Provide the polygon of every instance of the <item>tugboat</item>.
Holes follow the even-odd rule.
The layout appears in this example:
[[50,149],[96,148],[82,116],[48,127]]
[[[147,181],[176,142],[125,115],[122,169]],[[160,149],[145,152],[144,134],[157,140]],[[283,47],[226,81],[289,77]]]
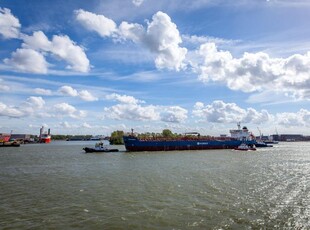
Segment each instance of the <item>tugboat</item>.
[[257,149],[253,146],[250,146],[244,143],[242,143],[242,144],[235,148],[233,149],[236,150],[242,151],[246,151],[250,150],[254,151]]
[[117,152],[120,150],[116,149],[111,149],[107,148],[104,144],[103,146],[103,142],[99,142],[98,144],[97,142],[94,148],[85,147],[82,149],[86,152],[84,153],[102,152]]

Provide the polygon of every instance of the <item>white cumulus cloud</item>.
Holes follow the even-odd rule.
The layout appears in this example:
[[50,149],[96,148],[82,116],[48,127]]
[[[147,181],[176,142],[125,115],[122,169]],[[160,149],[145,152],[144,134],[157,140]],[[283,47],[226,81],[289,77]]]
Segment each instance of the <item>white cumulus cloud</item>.
[[79,91],[75,89],[70,86],[69,86],[66,85],[59,88],[58,91],[59,92],[64,95],[69,96],[75,97],[79,97],[84,101],[97,101],[98,99],[98,98],[94,96],[89,92],[86,90],[81,90]]
[[299,99],[310,99],[310,51],[304,55],[297,54],[286,58],[272,58],[267,54],[262,52],[254,53],[246,53],[240,58],[234,58],[230,52],[219,50],[214,43],[207,43],[200,46],[199,53],[204,59],[203,63],[195,66],[197,68],[197,72],[200,72],[199,79],[206,83],[210,81],[226,84],[228,88],[245,92],[260,92],[272,89],[276,91],[285,92],[289,95]]
[[8,117],[15,118],[26,116],[24,115],[26,114],[19,109],[15,107],[11,106],[9,106],[1,102],[0,103],[0,116],[4,116]]
[[38,97],[32,96],[28,98],[27,99],[27,100],[21,103],[19,107],[19,108],[25,115],[30,116],[36,114],[34,115],[40,116],[41,112],[38,112],[44,107],[45,103],[44,99],[42,97]]
[[105,117],[117,120],[121,120],[124,119],[128,120],[145,121],[154,121],[159,120],[159,113],[156,109],[156,107],[151,105],[143,107],[143,106],[136,104],[118,104],[113,106],[104,108]]
[[90,68],[90,64],[88,59],[84,51],[81,47],[77,45],[67,36],[60,36],[54,35],[53,38],[53,46],[51,50],[51,52],[70,64],[66,67],[69,69],[73,69],[74,71],[83,72],[88,72]]
[[25,34],[24,33],[22,37],[24,44],[23,42],[22,47],[32,49],[38,51],[44,51],[46,52],[51,50],[52,48],[52,43],[45,34],[41,31],[36,31],[30,36]]
[[84,27],[89,29],[89,30],[97,32],[99,35],[103,37],[110,36],[114,33],[115,33],[117,28],[116,23],[112,20],[102,15],[99,15],[80,9],[75,11],[77,21],[83,25]]
[[276,114],[276,119],[278,124],[287,127],[310,127],[310,111],[306,109],[301,109],[296,113],[280,113]]
[[61,59],[65,61],[69,64],[67,67],[69,69],[80,72],[88,72],[90,68],[90,64],[88,59],[85,53],[83,48],[79,46],[66,35],[54,35],[51,42],[42,31],[38,31],[34,32],[32,36],[24,35],[23,38],[24,42],[22,45],[23,47],[36,50],[42,52],[49,52]]
[[86,90],[82,90],[79,92],[79,96],[82,100],[87,101],[97,101],[98,99],[98,98],[94,96],[89,92]]
[[173,106],[169,107],[163,108],[163,112],[161,112],[161,120],[167,122],[179,123],[183,122],[188,118],[187,113],[188,115],[188,111],[185,109],[179,106]]
[[144,101],[139,100],[133,97],[134,96],[121,95],[114,93],[109,95],[108,96],[107,94],[106,99],[111,100],[115,100],[122,103],[129,104],[133,104],[144,103]]
[[62,103],[54,105],[55,110],[56,112],[60,112],[60,113],[69,115],[74,114],[77,110],[74,106],[70,105],[67,103]]
[[34,91],[34,93],[41,95],[44,95],[49,96],[47,95],[52,95],[52,91],[48,89],[39,88],[35,88]]
[[114,38],[118,37],[121,39],[130,40],[145,47],[150,51],[156,55],[155,60],[155,64],[157,68],[161,69],[165,68],[178,71],[185,67],[184,62],[187,51],[187,49],[179,46],[182,41],[180,34],[175,23],[173,23],[168,15],[160,11],[153,15],[151,23],[150,21],[145,29],[141,24],[135,24],[126,22],[122,22],[118,28],[114,22],[102,15],[98,15],[82,10],[78,10],[76,13],[76,19],[88,30],[97,32],[100,36],[105,37],[109,36]]
[[244,109],[240,107],[234,103],[226,103],[222,101],[213,101],[210,105],[205,105],[201,102],[197,102],[194,107],[193,111],[193,115],[204,120],[208,122],[217,123],[234,123],[239,122],[250,123],[254,123],[258,124],[267,122],[271,120],[272,116],[266,110],[258,111],[252,108]]
[[176,25],[172,22],[170,17],[166,14],[159,11],[152,17],[153,21],[148,25],[145,43],[151,50],[156,52],[158,55],[155,60],[156,66],[159,68],[165,68],[179,70],[183,67],[183,61],[188,49],[179,47],[179,45],[182,41],[178,30]]
[[139,103],[146,103],[131,96],[114,94],[106,96],[106,99],[115,100],[121,103],[112,106],[104,108],[104,117],[119,120],[124,119],[128,120],[145,121],[160,121],[178,123],[184,122],[187,118],[188,111],[182,107],[176,106],[157,106],[151,105],[143,106]]
[[60,87],[58,91],[64,95],[70,96],[74,97],[79,95],[78,94],[77,90],[74,89],[70,86],[63,86],[61,87]]
[[1,8],[0,6],[0,34],[6,39],[17,38],[19,37],[20,29],[21,26],[18,19],[13,15],[12,15],[10,10],[6,8]]
[[27,105],[31,106],[29,107],[33,107],[39,109],[40,109],[44,107],[45,103],[44,99],[41,97],[36,97],[32,96],[28,98],[27,101]]
[[14,53],[13,51],[11,59],[6,58],[5,60],[4,58],[4,63],[13,67],[23,72],[38,73],[47,73],[48,68],[48,64],[42,54],[34,50],[30,49],[25,49],[21,48],[23,49],[17,49]]
[[[15,52],[12,52],[11,57],[4,59],[4,63],[15,68],[20,71],[41,74],[47,74],[49,65],[44,57],[52,53],[51,57],[54,57],[58,60],[62,60],[68,63],[67,68],[68,69],[79,72],[88,72],[90,69],[90,63],[85,53],[83,48],[79,46],[66,35],[54,35],[51,42],[42,31],[37,31],[31,36],[24,34],[19,35],[19,39],[23,40],[22,48],[18,48]],[[0,21],[1,24],[1,18]]]
[[67,103],[60,103],[54,105],[51,110],[52,110],[51,113],[52,113],[57,117],[65,117],[67,116],[72,118],[79,119],[87,116],[87,112],[85,111],[76,109],[75,107]]
[[30,96],[32,97],[27,98],[26,101],[22,101],[19,105],[15,106],[11,105],[9,106],[1,102],[0,103],[0,116],[14,117],[16,118],[21,117],[25,117],[34,115],[38,115],[39,111],[44,108],[45,104],[44,98],[40,97]]

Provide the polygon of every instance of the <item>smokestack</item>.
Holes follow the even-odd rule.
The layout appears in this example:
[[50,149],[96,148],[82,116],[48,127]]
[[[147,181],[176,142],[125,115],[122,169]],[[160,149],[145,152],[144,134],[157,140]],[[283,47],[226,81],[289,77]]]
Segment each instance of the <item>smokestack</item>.
[[42,135],[44,126],[43,128],[43,125],[40,129],[40,136],[39,136],[41,139]]
[[50,135],[50,127],[48,130],[48,135]]

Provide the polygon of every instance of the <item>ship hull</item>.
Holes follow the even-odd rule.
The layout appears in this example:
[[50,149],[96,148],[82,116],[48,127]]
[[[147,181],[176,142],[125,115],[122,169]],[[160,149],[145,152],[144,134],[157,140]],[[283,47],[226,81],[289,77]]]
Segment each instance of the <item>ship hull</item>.
[[[197,150],[220,149],[232,149],[236,148],[245,141],[237,140],[180,140],[140,140],[135,137],[124,136],[123,138],[126,150],[129,151],[163,151],[186,150]],[[255,145],[258,147],[269,147],[266,145],[260,144],[254,140],[244,142],[249,145]]]
[[0,147],[20,147],[20,144],[16,142],[2,142],[4,143],[0,143]]
[[41,138],[40,141],[40,143],[50,143],[51,142],[51,138]]
[[82,149],[86,152],[84,153],[89,153],[104,152],[117,152],[120,150],[116,149],[99,149],[86,147]]

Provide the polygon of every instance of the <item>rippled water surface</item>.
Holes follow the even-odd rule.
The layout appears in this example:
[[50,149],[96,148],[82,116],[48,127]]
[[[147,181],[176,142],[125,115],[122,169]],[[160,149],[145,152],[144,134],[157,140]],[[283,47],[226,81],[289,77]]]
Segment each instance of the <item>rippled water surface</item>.
[[[55,142],[48,144],[24,145],[18,148],[0,148],[0,228],[5,229],[152,229],[310,229],[310,143],[281,143],[272,148],[266,148],[251,152],[228,150],[185,151],[129,153],[124,151],[96,154],[84,154],[82,148],[95,144],[90,142]],[[117,147],[124,150],[123,146]]]

